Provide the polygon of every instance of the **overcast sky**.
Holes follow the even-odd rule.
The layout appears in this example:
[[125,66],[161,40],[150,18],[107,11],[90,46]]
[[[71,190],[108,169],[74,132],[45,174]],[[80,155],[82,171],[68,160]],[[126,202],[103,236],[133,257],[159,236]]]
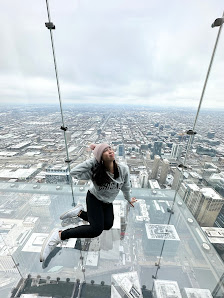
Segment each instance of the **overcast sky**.
[[[49,0],[51,18],[57,29],[53,33],[55,45],[62,99],[62,103],[114,103],[180,106],[197,107],[216,38],[219,28],[211,28],[211,24],[217,17],[221,17],[224,9],[224,0],[153,0],[64,0]],[[6,0],[2,0],[0,14],[0,103],[27,103],[32,104],[53,103],[58,104],[57,92],[49,31],[45,26],[47,19],[46,0]],[[202,107],[224,107],[224,33],[222,31]]]

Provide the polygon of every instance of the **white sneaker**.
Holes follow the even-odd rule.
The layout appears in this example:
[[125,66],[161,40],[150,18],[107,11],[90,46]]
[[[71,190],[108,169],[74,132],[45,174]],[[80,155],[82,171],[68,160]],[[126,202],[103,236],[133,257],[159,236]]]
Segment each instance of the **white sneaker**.
[[75,207],[69,210],[60,216],[60,219],[63,220],[67,218],[73,217],[77,217],[80,211],[85,209],[83,207],[82,205],[76,205]]
[[58,244],[62,242],[62,241],[59,236],[59,230],[57,229],[53,229],[50,233],[49,235],[45,240],[42,246],[41,252],[40,255],[40,262],[44,262],[47,258],[48,256],[51,252]]
[[67,219],[62,220],[61,225],[63,227],[65,227],[69,225],[74,225],[78,224],[81,219],[78,217],[68,217],[70,218],[65,218]]

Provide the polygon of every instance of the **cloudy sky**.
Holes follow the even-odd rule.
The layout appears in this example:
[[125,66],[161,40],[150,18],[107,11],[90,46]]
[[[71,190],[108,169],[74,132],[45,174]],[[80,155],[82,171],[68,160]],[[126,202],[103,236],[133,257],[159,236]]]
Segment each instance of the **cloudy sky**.
[[[55,45],[62,99],[63,103],[107,103],[138,104],[197,107],[218,31],[218,28],[211,28],[211,24],[217,17],[221,17],[224,9],[223,0],[118,0],[49,0],[51,18],[57,29],[53,33]],[[44,27],[47,20],[46,0],[6,0],[2,0],[0,14],[0,39],[1,45],[0,54],[0,104],[11,103],[27,103],[32,104],[53,103],[58,104],[57,92],[49,31]],[[203,107],[219,107],[224,108],[224,33],[222,31],[203,103]]]

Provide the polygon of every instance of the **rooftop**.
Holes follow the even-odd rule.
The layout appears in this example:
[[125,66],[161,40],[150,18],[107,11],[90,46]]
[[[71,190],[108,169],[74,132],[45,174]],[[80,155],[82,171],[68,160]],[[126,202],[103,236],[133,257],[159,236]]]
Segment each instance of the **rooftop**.
[[219,200],[223,200],[222,196],[221,196],[212,188],[208,187],[204,187],[203,189],[202,187],[200,191],[203,193],[204,196],[209,198],[211,197],[212,199]]

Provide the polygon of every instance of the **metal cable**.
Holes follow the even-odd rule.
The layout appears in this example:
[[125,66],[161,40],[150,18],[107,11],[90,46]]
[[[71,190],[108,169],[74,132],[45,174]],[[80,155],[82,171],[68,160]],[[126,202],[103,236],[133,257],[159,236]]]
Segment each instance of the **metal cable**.
[[[62,122],[62,126],[65,127],[64,123],[64,119],[62,105],[60,88],[58,72],[57,67],[56,57],[55,50],[54,42],[53,38],[52,29],[48,29],[50,30],[51,43],[52,47],[53,58],[54,62],[55,73],[57,85],[58,97],[60,106],[61,118]],[[68,164],[69,175],[70,179],[69,179],[71,187],[73,204],[71,205],[75,206],[74,194],[73,187],[73,183],[71,175],[70,177],[70,172],[69,155],[67,143],[66,134],[65,130],[63,130],[64,136],[66,153]],[[46,4],[47,10],[49,24],[51,21],[50,12],[49,7],[48,0],[46,0]]]
[[[221,25],[218,32],[213,50],[209,65],[206,76],[201,95],[198,107],[193,126],[192,131],[194,132],[197,122],[204,96],[204,95],[207,85],[208,80],[213,62],[217,47],[220,35],[222,29],[222,25]],[[183,180],[183,169],[181,169],[181,173],[179,179],[177,187],[175,191],[174,197],[170,211],[170,215],[167,224],[169,225],[171,218],[178,191]],[[187,148],[183,164],[185,166],[194,137],[194,133],[192,136],[191,134],[188,140],[187,147]],[[163,252],[166,240],[164,240],[163,243],[158,263],[157,262],[157,267],[156,272],[154,277],[156,280],[158,273],[158,271],[160,268],[161,259]],[[153,292],[154,285],[153,283],[152,290]],[[224,11],[223,13],[223,18],[224,16]]]
[[[215,43],[210,61],[208,69],[205,80],[202,91],[198,107],[194,122],[193,126],[192,131],[194,131],[196,126],[199,114],[201,107],[202,102],[204,97],[204,95],[206,88],[209,76],[213,62],[217,46],[222,28],[222,24],[219,29]],[[184,161],[183,164],[185,166],[194,137],[194,135],[190,135],[187,146],[187,148]],[[176,190],[174,198],[173,203],[171,210],[172,210],[176,199],[177,193],[181,184],[180,182],[182,182],[183,178],[183,169],[181,172],[181,175],[179,179],[178,186]],[[224,12],[223,15],[224,17]]]

